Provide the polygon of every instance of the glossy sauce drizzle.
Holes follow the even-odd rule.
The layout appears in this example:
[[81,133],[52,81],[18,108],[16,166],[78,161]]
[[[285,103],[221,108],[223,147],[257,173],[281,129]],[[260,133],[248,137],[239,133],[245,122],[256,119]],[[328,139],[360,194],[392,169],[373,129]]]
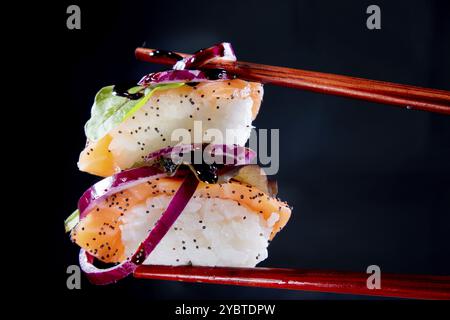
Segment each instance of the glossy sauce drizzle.
[[123,97],[127,98],[131,100],[138,100],[145,94],[141,91],[133,93],[130,93],[129,90],[137,86],[137,84],[133,82],[129,82],[131,83],[126,83],[115,85],[113,88],[113,93],[114,95]]

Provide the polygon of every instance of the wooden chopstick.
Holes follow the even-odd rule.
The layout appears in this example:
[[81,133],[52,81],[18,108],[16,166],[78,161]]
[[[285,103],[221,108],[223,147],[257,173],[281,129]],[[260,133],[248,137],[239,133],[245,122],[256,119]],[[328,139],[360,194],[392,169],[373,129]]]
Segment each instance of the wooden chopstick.
[[[228,60],[205,64],[202,68],[211,69],[218,68],[223,69],[245,80],[312,91],[320,93],[335,95],[403,107],[409,109],[414,109],[450,115],[450,91],[440,90],[366,79],[290,68],[273,66],[240,61],[232,62]],[[155,49],[143,48],[136,48],[135,53],[137,59],[155,63],[172,65],[177,61],[172,58],[161,56],[151,56]],[[176,53],[184,57],[188,54]]]
[[352,272],[270,268],[195,267],[191,266],[151,266],[143,265],[138,267],[134,273],[135,278],[219,284],[296,290],[334,293],[389,297],[423,299],[450,299],[450,276],[390,274],[381,273],[381,289],[367,289],[367,283],[368,274]]

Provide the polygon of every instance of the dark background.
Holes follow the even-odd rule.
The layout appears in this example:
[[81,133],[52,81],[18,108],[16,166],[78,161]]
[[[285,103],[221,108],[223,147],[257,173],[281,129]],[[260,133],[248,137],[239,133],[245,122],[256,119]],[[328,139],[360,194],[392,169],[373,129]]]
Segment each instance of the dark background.
[[[65,284],[67,265],[77,264],[78,249],[64,233],[63,220],[75,208],[79,195],[97,179],[77,170],[76,162],[85,142],[83,127],[88,118],[94,95],[102,86],[140,78],[143,74],[163,68],[135,60],[133,50],[144,43],[149,47],[191,52],[221,41],[231,42],[241,60],[390,81],[450,90],[450,6],[448,1],[259,1],[131,1],[94,3],[77,1],[48,6],[46,13],[49,19],[44,21],[46,33],[42,35],[47,61],[40,66],[49,78],[56,97],[48,103],[53,113],[44,129],[52,146],[46,149],[47,177],[56,183],[51,198],[52,207],[46,218],[45,245],[49,275],[55,286],[54,293],[71,298],[108,297],[145,300],[154,299],[240,298],[261,299],[343,299],[360,297],[278,290],[126,279],[108,287],[93,287],[84,279],[80,291],[67,291]],[[280,196],[295,208],[287,226],[270,245],[268,258],[260,266],[348,270],[365,272],[367,265],[378,264],[385,273],[450,274],[449,232],[450,228],[450,118],[446,116],[265,85],[264,103],[254,126],[261,128],[280,128],[281,146],[281,161],[278,179]],[[81,6],[81,30],[66,30],[66,7],[74,2]],[[366,7],[374,3],[381,7],[382,29],[371,31],[366,28]]]

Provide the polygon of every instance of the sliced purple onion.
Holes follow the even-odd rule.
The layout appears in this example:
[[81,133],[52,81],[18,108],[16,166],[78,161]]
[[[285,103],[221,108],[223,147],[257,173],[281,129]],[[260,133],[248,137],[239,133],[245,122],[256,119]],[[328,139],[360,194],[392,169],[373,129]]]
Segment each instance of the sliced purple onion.
[[167,208],[158,221],[155,226],[138,248],[131,258],[113,267],[105,269],[100,269],[93,265],[94,258],[83,249],[80,250],[79,261],[81,269],[85,272],[90,282],[99,285],[104,285],[115,282],[125,277],[134,272],[137,267],[142,264],[166,234],[184,209],[195,191],[199,182],[193,174],[188,174],[180,186],[170,202]]
[[224,70],[217,70],[213,69],[213,70],[202,71],[198,70],[171,70],[151,73],[143,77],[138,83],[138,85],[143,86],[147,86],[159,84],[172,83],[177,83],[184,82],[182,83],[197,82],[207,82],[219,80],[231,80],[235,78],[235,76],[230,74]]
[[202,160],[209,164],[216,163],[216,164],[233,165],[244,165],[251,164],[257,154],[252,150],[243,146],[219,144],[209,144],[204,149],[202,144],[182,144],[171,147],[167,147],[151,153],[146,157],[144,161],[150,163],[160,157],[170,157],[174,163],[195,163],[195,157],[191,160],[192,151],[202,153]]
[[230,80],[236,77],[223,70],[219,69],[201,70],[193,70],[191,69],[199,68],[205,64],[214,60],[236,61],[236,57],[233,49],[230,43],[223,42],[206,49],[201,49],[192,55],[176,62],[172,70],[152,73],[145,76],[139,81],[138,85],[146,86],[158,84],[182,82],[186,83],[193,82],[204,82],[222,80]]
[[236,57],[233,49],[230,43],[224,42],[205,49],[201,49],[192,55],[177,61],[173,68],[175,70],[195,69],[200,67],[214,60],[236,61]]
[[145,180],[159,176],[164,176],[166,175],[162,170],[157,167],[149,166],[146,166],[124,171],[103,179],[95,184],[83,193],[78,202],[78,209],[80,212],[79,220],[83,219],[98,202],[108,196],[123,190],[123,189],[131,187],[132,185],[141,183]]

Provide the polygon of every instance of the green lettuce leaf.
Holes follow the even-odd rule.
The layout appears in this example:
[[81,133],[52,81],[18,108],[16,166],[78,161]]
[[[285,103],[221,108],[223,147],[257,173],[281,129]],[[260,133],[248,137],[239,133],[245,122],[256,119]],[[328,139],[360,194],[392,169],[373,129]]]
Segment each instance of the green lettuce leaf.
[[[128,98],[114,95],[113,92],[113,86],[103,87],[96,95],[91,111],[91,117],[87,122],[85,126],[85,132],[88,139],[92,141],[95,141],[101,138],[111,130],[131,116],[143,106],[149,99],[154,92],[158,90],[165,90],[182,86],[185,83],[169,83],[146,88],[144,92],[144,96],[136,100],[132,100]],[[136,92],[145,88],[141,87],[134,87],[128,91],[131,92]]]
[[79,220],[79,215],[80,213],[78,209],[77,209],[64,221],[65,229],[66,232],[69,232],[78,224]]

